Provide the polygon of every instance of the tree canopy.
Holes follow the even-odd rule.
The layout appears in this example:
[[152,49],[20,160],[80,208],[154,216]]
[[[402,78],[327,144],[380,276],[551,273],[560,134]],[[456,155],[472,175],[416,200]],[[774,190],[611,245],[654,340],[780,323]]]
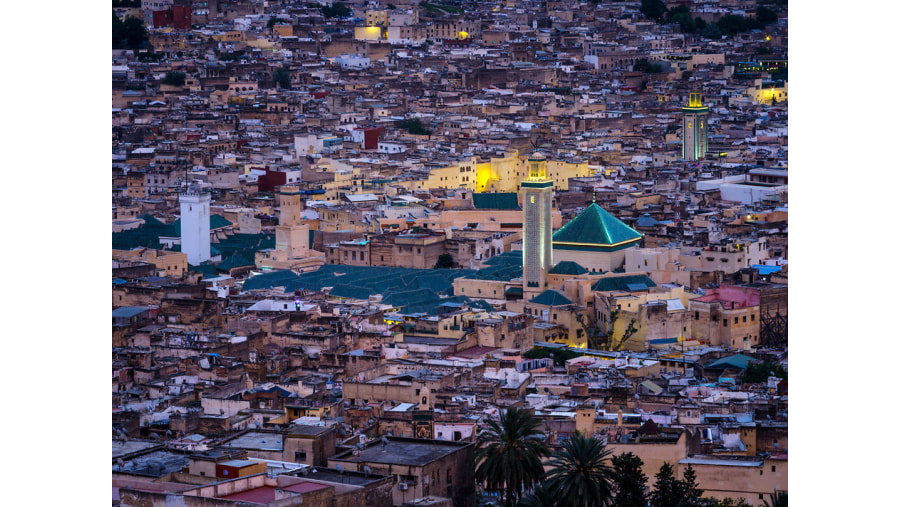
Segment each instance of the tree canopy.
[[420,118],[408,118],[398,123],[398,127],[405,129],[411,134],[416,135],[431,135],[432,131],[426,128],[424,124]]
[[182,72],[173,71],[175,72],[168,72],[162,80],[162,84],[177,86],[184,86],[186,74]]
[[661,0],[641,0],[640,12],[647,18],[658,22],[661,21],[663,16],[666,11],[665,3]]
[[775,376],[786,380],[788,373],[781,365],[767,361],[761,363],[749,364],[744,374],[743,379],[743,383],[759,383],[766,382],[769,376],[772,376],[773,372]]
[[453,268],[454,264],[452,255],[448,253],[444,253],[439,256],[436,263],[434,267],[436,269],[448,269]]
[[572,436],[562,442],[562,449],[553,454],[548,464],[549,470],[543,483],[561,500],[561,504],[579,507],[602,506],[611,504],[613,496],[613,470],[609,465],[609,457],[611,453],[600,440],[575,432]]
[[645,496],[645,490],[647,478],[642,471],[643,461],[637,456],[629,452],[612,457],[613,473],[613,478],[615,486],[615,497],[611,507],[647,507],[647,500]]
[[142,20],[134,17],[128,17],[124,22],[120,20],[113,10],[112,33],[112,37],[113,49],[138,49],[145,46],[148,40],[146,29]]
[[291,82],[290,73],[286,69],[282,68],[277,68],[272,74],[272,78],[280,88],[289,89],[291,88]]
[[323,16],[327,19],[332,18],[343,18],[348,17],[352,15],[352,10],[346,6],[343,2],[335,2],[332,6],[323,6],[322,9]]
[[515,506],[525,491],[532,488],[539,482],[544,470],[541,458],[550,454],[542,439],[544,433],[538,429],[540,422],[529,412],[513,407],[501,413],[498,421],[489,419],[485,428],[478,434],[476,456],[478,464],[475,471],[476,480],[484,484],[488,491],[499,493],[501,501],[508,506]]

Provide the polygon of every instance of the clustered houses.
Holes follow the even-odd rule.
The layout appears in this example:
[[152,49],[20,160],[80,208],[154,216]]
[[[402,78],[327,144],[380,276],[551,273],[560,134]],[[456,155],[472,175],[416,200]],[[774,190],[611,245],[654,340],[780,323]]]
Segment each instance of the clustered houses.
[[[773,490],[787,490],[787,30],[786,13],[757,30],[716,37],[649,20],[631,3],[346,1],[332,6],[286,1],[168,0],[114,9],[121,18],[140,17],[149,30],[143,46],[113,50],[112,91],[113,503],[121,505],[236,505],[240,502],[285,505],[398,505],[419,500],[434,505],[475,505],[480,491],[474,477],[476,436],[487,420],[513,406],[537,415],[551,448],[577,431],[602,438],[615,453],[632,452],[643,460],[649,483],[664,462],[694,469],[707,496],[741,498],[756,506]],[[687,5],[690,15],[712,25],[725,14],[750,12],[742,1]]]

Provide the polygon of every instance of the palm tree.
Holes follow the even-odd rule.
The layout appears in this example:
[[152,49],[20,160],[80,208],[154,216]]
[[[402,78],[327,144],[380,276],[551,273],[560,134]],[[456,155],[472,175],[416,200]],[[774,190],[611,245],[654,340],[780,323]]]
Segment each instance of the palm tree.
[[769,495],[769,499],[764,501],[764,505],[767,507],[787,507],[788,503],[788,496],[787,492],[777,492]]
[[613,470],[608,463],[608,457],[613,453],[599,440],[576,432],[572,437],[563,442],[561,450],[554,454],[548,464],[553,469],[546,475],[545,484],[560,501],[576,506],[603,506],[611,503],[613,496]]
[[559,507],[559,502],[552,490],[548,489],[545,485],[541,484],[536,486],[531,493],[525,495],[518,504],[517,507]]
[[509,506],[515,505],[524,492],[540,480],[544,470],[541,457],[551,454],[542,439],[544,433],[538,429],[539,421],[527,411],[511,408],[501,414],[499,421],[487,420],[487,426],[478,434],[477,441],[476,459],[479,463],[476,469],[476,480],[485,485],[487,491],[498,492],[502,503]]

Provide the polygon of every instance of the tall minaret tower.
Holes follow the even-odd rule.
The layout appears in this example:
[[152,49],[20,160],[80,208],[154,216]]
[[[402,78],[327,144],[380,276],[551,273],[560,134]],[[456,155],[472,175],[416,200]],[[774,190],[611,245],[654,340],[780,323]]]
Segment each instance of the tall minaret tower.
[[683,122],[683,159],[689,161],[696,161],[704,158],[707,151],[707,127],[708,107],[702,105],[700,92],[690,92],[688,105],[682,109],[684,115]]
[[180,194],[181,248],[183,253],[187,253],[188,264],[197,265],[210,259],[210,194],[202,190],[199,184],[195,182],[190,184],[186,192]]
[[546,158],[537,151],[528,158],[528,171],[526,179],[521,182],[523,193],[523,290],[526,296],[540,293],[547,289],[547,273],[552,264],[552,227],[551,214],[553,182],[546,175]]
[[300,189],[295,185],[285,185],[278,188],[278,193],[280,205],[279,224],[276,228],[276,250],[284,251],[288,258],[306,257],[309,253],[309,224],[302,224],[301,212],[305,209],[305,201]]

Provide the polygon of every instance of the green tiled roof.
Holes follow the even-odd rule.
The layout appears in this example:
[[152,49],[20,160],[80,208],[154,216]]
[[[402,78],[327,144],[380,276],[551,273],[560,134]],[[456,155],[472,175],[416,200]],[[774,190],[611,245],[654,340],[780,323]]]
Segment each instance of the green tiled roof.
[[635,242],[641,238],[641,234],[625,224],[595,203],[591,203],[585,210],[554,233],[552,237],[552,243],[575,243],[583,245],[593,245],[609,247],[627,242]]
[[404,307],[419,302],[435,300],[440,298],[438,294],[431,290],[427,289],[418,289],[398,291],[392,289],[384,294],[382,301],[383,304],[387,304],[396,307]]
[[589,271],[579,264],[573,261],[561,261],[552,268],[549,272],[551,274],[578,275],[583,274]]
[[[217,214],[212,214],[214,215],[210,215],[210,230],[212,231],[221,228],[231,226],[234,224],[222,216]],[[181,223],[180,218],[173,221],[170,225],[174,230],[176,236],[180,236],[181,233],[180,224]]]
[[137,217],[144,220],[144,227],[164,227],[166,224],[149,214],[144,214]]
[[274,287],[283,287],[287,284],[299,278],[292,270],[278,270],[254,276],[246,280],[243,285],[243,290],[268,289]]
[[493,266],[500,265],[517,265],[521,267],[523,261],[522,250],[513,250],[511,251],[502,253],[494,256],[484,262],[484,264]]
[[558,292],[553,290],[547,290],[542,293],[531,300],[531,302],[548,306],[560,306],[573,304],[573,302]]
[[329,295],[343,298],[364,300],[369,298],[372,294],[372,291],[364,287],[360,287],[346,284],[338,284],[333,287],[329,294]]
[[238,253],[234,253],[229,257],[216,265],[216,269],[222,271],[228,271],[235,268],[244,267],[255,267],[255,263]]
[[516,210],[520,209],[518,202],[518,197],[516,193],[475,193],[473,196],[473,203],[476,209],[488,209],[511,210]]
[[213,264],[208,262],[205,262],[199,265],[189,265],[189,271],[194,272],[198,272],[202,274],[204,278],[209,278],[217,276],[219,274]]
[[609,291],[629,291],[629,285],[643,284],[649,287],[654,287],[657,285],[646,275],[628,275],[626,276],[608,277],[600,279],[592,285],[591,289],[594,291],[604,292]]
[[723,369],[727,368],[736,369],[746,369],[753,358],[740,354],[721,358],[705,366],[704,369]]

